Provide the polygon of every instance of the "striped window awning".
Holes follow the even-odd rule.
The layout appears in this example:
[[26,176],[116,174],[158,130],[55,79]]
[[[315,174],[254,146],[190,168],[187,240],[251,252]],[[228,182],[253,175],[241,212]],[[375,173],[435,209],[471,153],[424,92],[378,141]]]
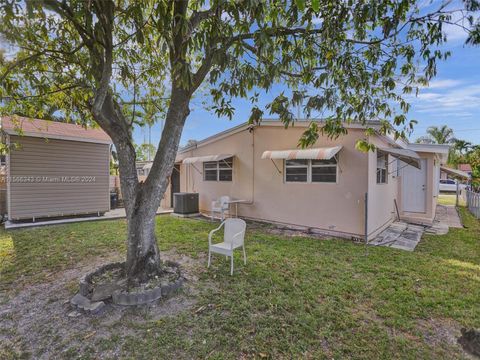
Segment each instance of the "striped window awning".
[[342,148],[342,146],[335,146],[333,147],[328,147],[305,149],[279,150],[271,151],[265,151],[262,155],[262,159],[283,159],[287,160],[300,159],[309,159],[324,160],[328,160],[334,157]]
[[233,154],[218,154],[216,155],[212,155],[196,157],[191,157],[183,159],[182,163],[185,164],[190,164],[202,162],[218,161],[225,160],[225,159],[230,158],[234,156]]

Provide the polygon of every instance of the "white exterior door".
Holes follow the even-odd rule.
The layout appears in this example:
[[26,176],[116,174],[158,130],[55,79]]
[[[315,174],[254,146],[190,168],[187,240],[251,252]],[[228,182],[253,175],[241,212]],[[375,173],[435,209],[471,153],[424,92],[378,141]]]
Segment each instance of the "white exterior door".
[[407,212],[411,212],[426,213],[427,164],[427,159],[420,159],[421,169],[418,169],[412,166],[401,163],[402,168],[401,172],[402,178],[402,203],[403,211]]

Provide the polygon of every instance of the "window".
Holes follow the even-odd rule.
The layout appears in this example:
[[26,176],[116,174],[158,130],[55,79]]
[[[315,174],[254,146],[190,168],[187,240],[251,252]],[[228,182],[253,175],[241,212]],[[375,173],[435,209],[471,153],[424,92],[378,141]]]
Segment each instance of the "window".
[[286,182],[307,182],[308,172],[309,160],[286,160],[285,165],[285,178]]
[[285,182],[301,182],[310,183],[314,182],[319,183],[335,183],[337,179],[337,160],[333,158],[329,160],[285,160]]
[[376,174],[377,184],[383,184],[387,183],[388,175],[388,155],[380,152],[377,152],[377,163]]
[[337,168],[337,162],[335,158],[328,160],[311,160],[311,182],[325,182],[334,183],[336,182]]
[[218,161],[204,162],[203,167],[204,181],[232,181],[233,157]]
[[204,180],[207,181],[217,181],[217,173],[218,163],[214,161],[215,162],[205,162],[204,165]]

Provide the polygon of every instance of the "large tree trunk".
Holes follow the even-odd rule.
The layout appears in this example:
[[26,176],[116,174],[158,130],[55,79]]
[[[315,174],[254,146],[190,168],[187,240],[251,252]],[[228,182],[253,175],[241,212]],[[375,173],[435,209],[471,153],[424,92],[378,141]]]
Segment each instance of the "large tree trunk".
[[[189,113],[189,103],[191,95],[186,91],[173,87],[171,101],[166,117],[165,125],[154,161],[148,177],[144,183],[134,185],[120,173],[122,185],[122,190],[128,186],[127,193],[135,192],[135,196],[125,199],[127,203],[128,241],[126,268],[128,283],[131,285],[142,282],[159,273],[160,269],[160,258],[155,233],[155,215],[166,190],[173,167],[180,140],[181,135],[185,121]],[[129,157],[128,152],[123,156],[119,155],[119,159]],[[120,170],[126,168],[120,166]],[[125,187],[123,185],[125,179]]]
[[128,242],[126,269],[129,285],[144,282],[150,278],[158,274],[160,270],[160,257],[155,234],[155,219],[156,211],[151,212],[151,208],[158,209],[159,203],[145,193],[144,184],[139,184],[132,213],[127,218],[128,225],[127,244]]

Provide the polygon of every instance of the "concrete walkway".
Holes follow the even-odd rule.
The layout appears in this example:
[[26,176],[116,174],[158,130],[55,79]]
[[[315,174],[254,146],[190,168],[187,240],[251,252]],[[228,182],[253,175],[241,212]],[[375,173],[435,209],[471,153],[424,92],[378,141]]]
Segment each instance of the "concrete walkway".
[[456,208],[454,205],[437,205],[435,217],[435,221],[446,224],[450,227],[457,228],[463,228],[461,221]]
[[413,251],[419,242],[424,232],[428,234],[441,235],[448,233],[450,227],[457,228],[463,228],[462,224],[455,206],[441,205],[437,205],[435,219],[432,226],[427,226],[412,224],[401,221],[397,221],[393,223],[386,229],[382,232],[374,239],[369,242],[369,245],[390,247],[408,251]]
[[384,246],[409,251],[414,251],[424,232],[424,227],[420,225],[415,225],[400,221],[398,221],[393,223],[386,229],[382,232],[374,239],[369,242],[370,245],[379,246]]
[[[61,218],[47,219],[43,219],[40,221],[31,222],[23,221],[14,222],[10,221],[6,221],[4,225],[5,229],[17,229],[34,227],[50,225],[54,225],[70,223],[90,221],[112,220],[126,218],[125,208],[118,208],[107,212],[103,215],[99,216],[76,216]],[[158,208],[156,215],[169,214],[174,211],[171,209]]]

